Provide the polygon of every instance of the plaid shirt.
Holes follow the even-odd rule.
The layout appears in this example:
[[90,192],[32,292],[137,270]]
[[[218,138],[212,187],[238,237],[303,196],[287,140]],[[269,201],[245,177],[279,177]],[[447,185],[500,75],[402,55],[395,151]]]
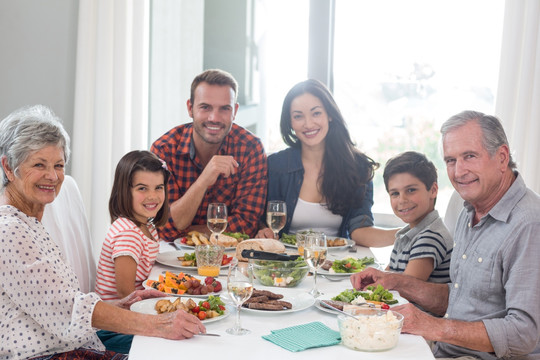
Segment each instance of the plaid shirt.
[[[233,156],[240,166],[235,174],[226,178],[219,176],[215,184],[208,188],[192,222],[193,225],[206,224],[206,219],[208,204],[214,202],[221,202],[226,204],[228,209],[228,232],[243,232],[253,237],[258,229],[258,223],[265,210],[267,187],[267,160],[262,144],[258,138],[240,126],[233,124],[231,130],[224,140],[217,154]],[[179,199],[197,179],[204,169],[196,155],[192,139],[193,129],[192,123],[179,125],[163,135],[152,144],[151,151],[166,162],[171,173],[168,185],[169,201],[171,203]],[[161,239],[172,241],[184,234],[174,227],[174,221],[170,217],[167,225],[160,230]]]

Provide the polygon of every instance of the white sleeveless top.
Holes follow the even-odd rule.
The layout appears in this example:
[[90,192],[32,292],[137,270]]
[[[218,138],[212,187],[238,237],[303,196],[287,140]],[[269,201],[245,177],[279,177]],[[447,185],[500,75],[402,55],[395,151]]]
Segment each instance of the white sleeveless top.
[[290,232],[295,233],[298,231],[306,229],[310,229],[323,232],[326,236],[339,236],[339,229],[342,222],[342,216],[334,214],[326,208],[325,204],[315,203],[305,201],[299,198],[293,214],[290,227]]

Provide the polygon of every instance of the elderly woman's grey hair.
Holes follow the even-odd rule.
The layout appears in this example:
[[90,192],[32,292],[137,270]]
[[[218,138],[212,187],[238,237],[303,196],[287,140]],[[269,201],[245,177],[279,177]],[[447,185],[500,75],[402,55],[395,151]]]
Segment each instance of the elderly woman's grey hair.
[[[466,110],[451,117],[442,124],[441,129],[442,138],[446,137],[446,134],[466,124],[471,121],[476,121],[481,127],[483,138],[483,146],[489,154],[490,156],[494,156],[500,146],[505,145],[510,149],[510,147],[503,127],[499,119],[494,116],[488,115],[481,112]],[[508,166],[513,170],[516,170],[517,166],[512,156],[512,154],[509,150],[509,162]]]
[[[18,167],[33,153],[51,145],[61,147],[64,154],[64,159],[67,164],[70,156],[70,140],[69,136],[63,127],[61,121],[53,112],[50,108],[42,105],[35,105],[17,109],[0,122],[0,159],[6,157],[9,167],[17,172]],[[7,176],[1,165],[2,172],[2,190],[9,182]]]

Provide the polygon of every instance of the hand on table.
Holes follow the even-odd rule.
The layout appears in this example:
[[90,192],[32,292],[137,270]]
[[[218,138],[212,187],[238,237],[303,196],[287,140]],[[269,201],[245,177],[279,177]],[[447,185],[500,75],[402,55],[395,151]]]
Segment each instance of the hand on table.
[[273,231],[269,228],[262,228],[264,229],[260,229],[256,235],[255,238],[274,239],[274,235]]
[[197,317],[182,310],[177,310],[177,311],[170,313],[159,314],[159,328],[161,332],[161,337],[174,340],[178,340],[190,338],[199,333],[206,333],[206,328]]

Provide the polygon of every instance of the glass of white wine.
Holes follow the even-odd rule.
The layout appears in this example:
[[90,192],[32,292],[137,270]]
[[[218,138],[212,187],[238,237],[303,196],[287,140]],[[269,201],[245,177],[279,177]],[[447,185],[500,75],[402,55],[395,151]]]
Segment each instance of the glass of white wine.
[[314,285],[311,291],[309,292],[312,296],[317,297],[324,294],[318,290],[317,285],[317,271],[322,265],[325,261],[327,256],[327,247],[326,238],[325,234],[321,233],[307,234],[305,238],[304,251],[304,257],[310,268],[313,273]]
[[230,298],[235,304],[237,309],[236,320],[234,327],[227,329],[226,332],[232,335],[245,335],[251,332],[249,330],[241,327],[240,318],[241,305],[248,299],[250,298],[253,292],[253,269],[252,264],[246,263],[240,263],[235,257],[230,265],[227,280],[227,290]]
[[274,239],[279,240],[279,231],[285,227],[286,221],[286,216],[287,214],[286,209],[286,205],[284,201],[277,201],[269,201],[267,207],[267,224],[274,234]]
[[215,237],[216,241],[218,234],[222,233],[227,227],[227,206],[223,203],[210,203],[207,210],[207,225],[212,234],[211,238]]

